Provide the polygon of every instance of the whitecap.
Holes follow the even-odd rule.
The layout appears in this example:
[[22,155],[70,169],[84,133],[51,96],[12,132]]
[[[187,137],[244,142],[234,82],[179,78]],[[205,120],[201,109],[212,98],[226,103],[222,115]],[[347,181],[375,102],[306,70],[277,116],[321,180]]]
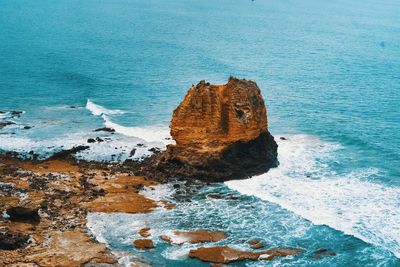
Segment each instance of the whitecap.
[[230,181],[225,183],[228,187],[243,194],[256,196],[261,199],[275,203],[309,220],[318,225],[326,225],[391,251],[400,258],[400,189],[369,181],[370,176],[379,174],[379,170],[374,168],[357,169],[343,175],[337,173],[326,164],[330,161],[335,161],[335,156],[342,147],[337,144],[324,142],[314,137],[305,135],[295,135],[286,140],[278,140],[280,166],[271,170],[267,173],[244,180]]
[[121,125],[115,123],[107,116],[103,114],[102,117],[104,120],[104,125],[107,127],[112,128],[118,133],[122,134],[126,136],[139,138],[147,142],[160,142],[165,145],[173,142],[169,132],[169,127],[162,125],[157,125],[137,127],[129,127]]
[[99,116],[105,114],[109,115],[113,115],[124,114],[124,112],[123,111],[118,109],[112,110],[113,109],[108,109],[100,105],[96,104],[89,99],[87,100],[86,109],[87,109],[95,116]]

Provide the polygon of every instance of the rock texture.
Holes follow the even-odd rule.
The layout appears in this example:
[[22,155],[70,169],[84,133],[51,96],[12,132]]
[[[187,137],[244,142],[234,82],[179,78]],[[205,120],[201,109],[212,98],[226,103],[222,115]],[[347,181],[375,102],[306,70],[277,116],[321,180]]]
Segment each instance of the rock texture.
[[212,85],[203,81],[196,85],[191,87],[184,99],[174,112],[170,127],[172,137],[176,141],[176,145],[169,145],[163,154],[159,163],[159,168],[174,175],[198,178],[206,180],[221,181],[231,179],[243,178],[268,171],[272,167],[277,167],[277,145],[273,137],[268,130],[267,111],[260,90],[255,82],[251,81],[230,78],[225,85]]
[[305,252],[304,250],[291,248],[277,248],[263,251],[259,252],[251,252],[243,251],[232,248],[228,246],[219,246],[215,247],[201,247],[190,251],[189,256],[206,262],[219,263],[228,263],[237,261],[248,260],[265,260],[269,261],[274,259],[276,257],[281,257],[292,256],[300,254]]

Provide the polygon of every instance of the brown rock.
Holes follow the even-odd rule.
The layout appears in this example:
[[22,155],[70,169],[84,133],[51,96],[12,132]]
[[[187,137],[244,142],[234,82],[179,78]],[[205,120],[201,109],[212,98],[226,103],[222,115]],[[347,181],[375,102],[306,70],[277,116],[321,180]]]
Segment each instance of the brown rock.
[[199,259],[203,261],[217,263],[229,263],[235,261],[239,261],[248,259],[251,260],[257,260],[260,254],[251,252],[247,252],[234,249],[227,246],[221,246],[217,247],[202,247],[194,250],[190,250],[189,255],[190,257]]
[[216,247],[202,247],[194,250],[190,250],[189,255],[190,257],[199,259],[203,261],[217,263],[228,263],[236,261],[247,260],[271,260],[277,257],[283,257],[291,255],[296,255],[304,252],[305,251],[300,249],[284,248],[279,248],[257,252],[248,252],[235,249],[231,248],[228,246],[218,246]]
[[134,241],[134,247],[138,249],[149,249],[154,248],[154,245],[151,239],[139,239]]
[[149,233],[150,229],[151,228],[143,228],[138,231],[139,235],[141,235],[143,237],[148,237],[152,234]]
[[230,78],[226,85],[211,85],[202,80],[197,86],[191,87],[184,99],[174,112],[170,127],[172,136],[177,145],[169,145],[158,163],[160,169],[175,175],[218,181],[239,178],[243,178],[268,171],[269,168],[277,166],[277,145],[272,136],[268,131],[267,114],[263,99],[260,90],[255,82]]
[[196,244],[194,243],[216,242],[222,240],[226,238],[227,238],[227,234],[221,231],[199,230],[195,230],[193,231],[187,232],[175,231],[171,234],[169,235],[162,235],[160,238],[172,244],[178,244],[189,243]]
[[53,234],[50,239],[49,244],[47,249],[40,253],[27,256],[26,260],[33,262],[41,266],[69,266],[79,266],[91,262],[96,262],[113,264],[117,262],[113,256],[105,254],[107,252],[107,248],[104,244],[100,244],[90,239],[90,237],[84,233],[76,231],[68,231],[60,233]]

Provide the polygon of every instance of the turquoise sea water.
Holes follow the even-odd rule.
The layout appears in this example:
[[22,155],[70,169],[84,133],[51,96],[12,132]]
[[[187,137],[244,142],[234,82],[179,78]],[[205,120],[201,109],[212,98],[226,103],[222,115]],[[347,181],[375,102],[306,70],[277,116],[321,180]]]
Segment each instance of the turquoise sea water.
[[[177,1],[4,1],[0,5],[0,112],[0,121],[12,121],[17,124],[0,129],[0,149],[27,152],[33,150],[45,156],[53,151],[86,143],[87,137],[111,138],[106,142],[91,144],[91,149],[78,155],[83,158],[106,160],[124,160],[137,143],[145,143],[146,147],[138,148],[134,158],[149,154],[148,148],[155,146],[162,147],[168,142],[168,125],[172,112],[192,84],[204,79],[213,83],[224,83],[230,75],[255,80],[261,89],[267,105],[270,131],[277,137],[284,136],[289,140],[279,140],[280,167],[266,174],[243,181],[234,181],[188,192],[193,201],[178,198],[172,188],[165,188],[159,193],[178,202],[177,208],[170,211],[158,211],[150,215],[92,214],[92,230],[117,252],[134,253],[131,242],[135,236],[134,225],[145,220],[158,233],[176,229],[187,230],[199,228],[227,230],[231,236],[226,243],[244,247],[243,240],[255,237],[264,238],[269,246],[292,246],[308,250],[305,255],[266,263],[272,266],[399,266],[400,242],[400,2],[395,0],[319,1],[315,0],[255,1]],[[207,265],[185,257],[188,247],[168,246],[156,239],[157,253],[143,253],[155,265],[184,266]],[[240,196],[240,200],[212,200],[205,197],[208,191],[230,193]],[[316,260],[312,258],[312,250],[325,246],[335,251],[337,256]],[[118,132],[113,135],[91,131],[104,125],[114,127]],[[11,110],[25,111],[20,117],[12,116]],[[236,265],[257,266],[257,262],[244,262]]]

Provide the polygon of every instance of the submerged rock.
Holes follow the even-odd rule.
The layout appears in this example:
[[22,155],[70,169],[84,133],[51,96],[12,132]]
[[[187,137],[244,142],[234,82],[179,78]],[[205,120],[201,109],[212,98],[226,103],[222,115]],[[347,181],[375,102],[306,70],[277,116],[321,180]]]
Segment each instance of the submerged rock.
[[175,110],[170,126],[171,130],[171,135],[177,144],[167,146],[167,150],[163,152],[157,163],[158,169],[168,173],[173,176],[193,177],[205,180],[218,181],[243,178],[254,175],[263,173],[278,165],[277,156],[277,145],[273,136],[268,132],[267,114],[264,102],[260,90],[255,82],[230,78],[226,85],[212,85],[203,81],[197,85],[190,88],[184,99]]
[[336,253],[333,251],[325,248],[321,248],[319,249],[318,249],[313,252],[313,256],[312,257],[316,259],[320,259],[325,257],[329,257],[336,256]]

